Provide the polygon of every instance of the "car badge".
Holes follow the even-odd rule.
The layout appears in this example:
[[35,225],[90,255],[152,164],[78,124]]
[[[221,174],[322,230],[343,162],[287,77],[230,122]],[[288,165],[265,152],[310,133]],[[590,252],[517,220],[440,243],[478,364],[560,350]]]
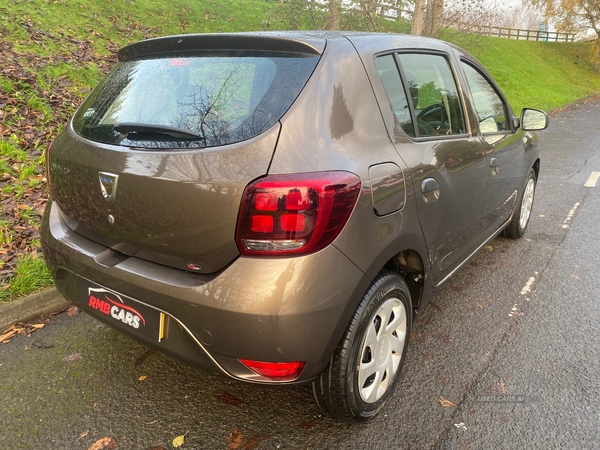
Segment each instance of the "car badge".
[[101,190],[103,197],[109,202],[113,202],[115,198],[117,189],[118,175],[113,174],[105,172],[99,172],[99,178]]

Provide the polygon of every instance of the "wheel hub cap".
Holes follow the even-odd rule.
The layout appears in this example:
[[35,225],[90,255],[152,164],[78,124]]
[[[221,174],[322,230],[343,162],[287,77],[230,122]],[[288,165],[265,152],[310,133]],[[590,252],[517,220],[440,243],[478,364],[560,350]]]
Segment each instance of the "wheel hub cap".
[[358,373],[358,388],[362,400],[367,403],[374,403],[384,395],[390,387],[396,376],[403,353],[407,329],[407,317],[404,305],[398,298],[390,298],[381,304],[369,323],[361,349]]
[[529,179],[524,191],[523,196],[520,215],[519,220],[519,225],[522,230],[527,226],[531,213],[533,202],[534,197],[535,183],[533,179]]

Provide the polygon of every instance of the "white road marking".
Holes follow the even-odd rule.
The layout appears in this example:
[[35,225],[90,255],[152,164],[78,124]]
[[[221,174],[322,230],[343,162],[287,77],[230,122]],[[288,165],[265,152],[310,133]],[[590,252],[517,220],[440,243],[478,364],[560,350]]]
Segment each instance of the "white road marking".
[[530,293],[532,284],[535,282],[535,277],[530,277],[528,281],[521,291],[521,295],[525,295],[529,293]]
[[[525,285],[521,291],[521,295],[524,296],[524,300],[529,303],[529,294],[531,294],[531,290],[532,286],[536,281],[539,276],[539,272],[535,272],[534,275],[530,277]],[[521,316],[525,314],[521,311],[519,311],[519,307],[518,303],[514,303],[508,316],[510,317],[517,316]]]
[[586,183],[585,182],[584,187],[596,187],[596,185],[600,177],[600,172],[592,172]]
[[580,205],[580,204],[581,203],[577,202],[568,214],[566,218],[563,223],[562,228],[566,229],[567,228],[569,227],[569,223],[573,217],[577,209]]

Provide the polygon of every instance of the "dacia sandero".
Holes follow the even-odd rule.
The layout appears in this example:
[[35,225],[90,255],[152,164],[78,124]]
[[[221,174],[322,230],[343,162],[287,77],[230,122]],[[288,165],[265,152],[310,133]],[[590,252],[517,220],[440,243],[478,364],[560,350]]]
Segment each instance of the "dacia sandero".
[[47,150],[46,159],[51,198],[45,212],[42,234],[43,251],[59,292],[87,313],[149,346],[208,371],[244,382],[275,385],[311,383],[318,407],[339,420],[364,421],[377,414],[394,388],[405,358],[415,311],[475,254],[500,233],[509,238],[521,238],[529,223],[541,161],[536,133],[548,125],[547,113],[527,108],[516,115],[490,74],[469,53],[443,41],[406,35],[339,32],[268,32],[264,33],[180,35],[147,40],[121,48],[117,65],[84,101],[68,125]]

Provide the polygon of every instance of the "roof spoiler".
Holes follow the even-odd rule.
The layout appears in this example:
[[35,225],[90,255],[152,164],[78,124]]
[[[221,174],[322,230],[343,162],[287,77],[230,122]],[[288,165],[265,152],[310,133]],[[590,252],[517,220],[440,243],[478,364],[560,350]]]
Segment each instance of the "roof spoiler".
[[312,55],[321,55],[325,47],[325,39],[312,36],[285,35],[287,33],[264,33],[260,34],[254,33],[238,33],[234,34],[194,34],[170,36],[141,41],[122,48],[118,53],[118,61],[126,61],[137,57],[175,52],[187,52],[203,50],[254,50],[298,53]]

